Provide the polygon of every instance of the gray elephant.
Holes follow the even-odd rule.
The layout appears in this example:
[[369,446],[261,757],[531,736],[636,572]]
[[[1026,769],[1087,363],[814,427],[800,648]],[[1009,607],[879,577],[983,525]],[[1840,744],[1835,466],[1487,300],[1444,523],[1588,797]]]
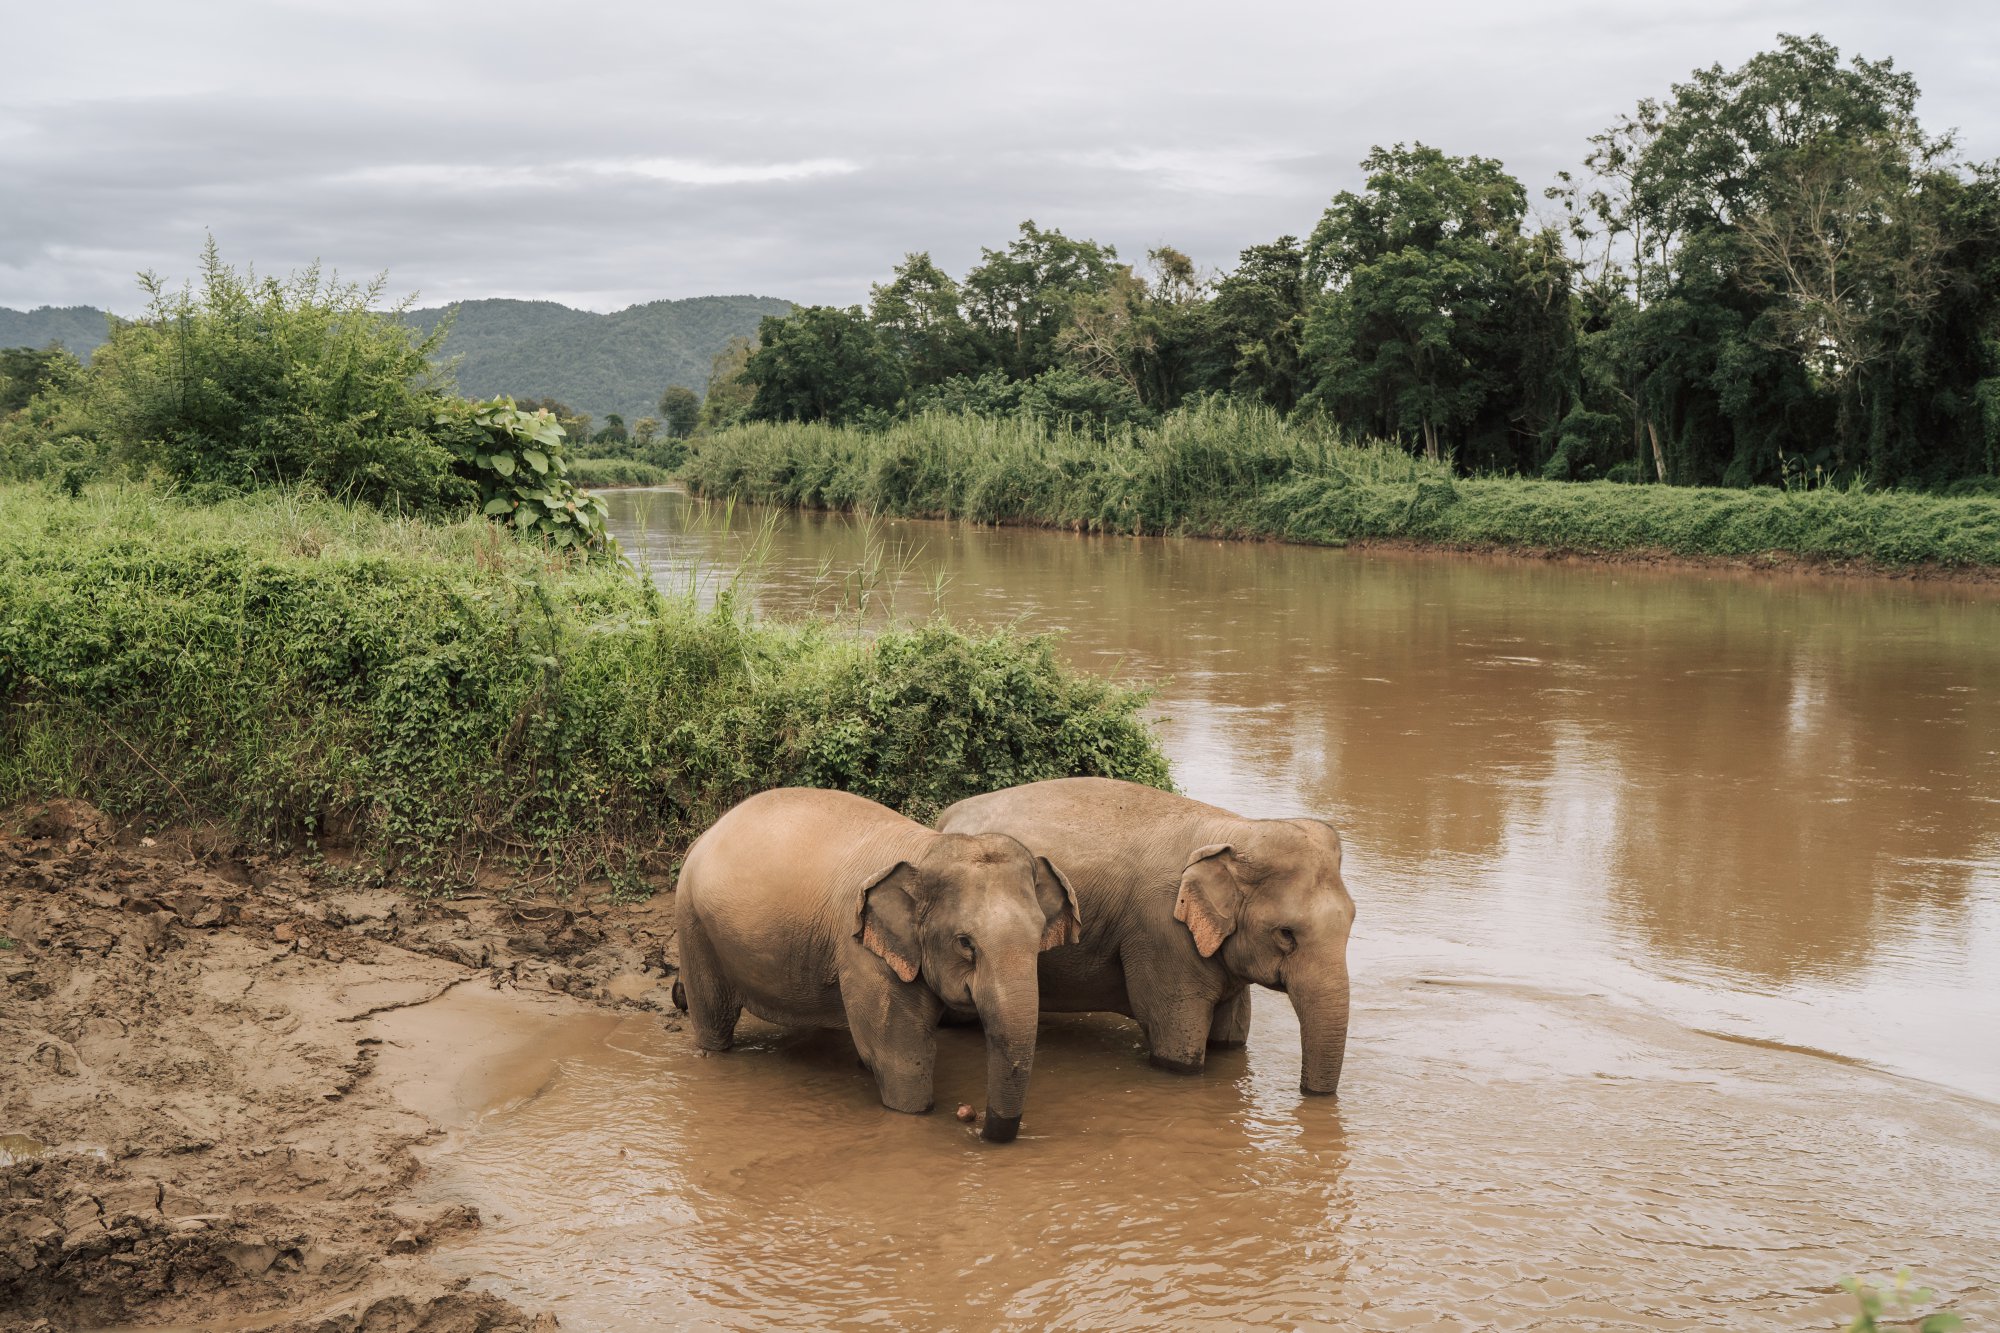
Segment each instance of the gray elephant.
[[915,1114],[931,1109],[936,1027],[947,1006],[976,1011],[985,1030],[988,1055],[987,1108],[981,1134],[992,1142],[1010,1142],[1017,1133],[1036,1045],[1038,954],[1081,937],[1076,895],[1057,868],[1008,835],[944,835],[860,796],[818,789],[777,789],[749,798],[723,815],[690,849],[678,879],[676,904],[681,958],[675,1001],[689,1014],[697,1044],[710,1052],[729,1049],[742,1009],[777,1025],[848,1029],[886,1107]]
[[1341,877],[1342,843],[1334,827],[1317,819],[1250,819],[1155,788],[1094,777],[1029,784],[962,801],[942,812],[938,828],[963,835],[1009,834],[1064,866],[1082,907],[1082,939],[1040,956],[1040,999],[1044,1012],[1109,1011],[1135,1018],[1143,1028],[1153,1064],[1184,1073],[1201,1069],[1208,1046],[1240,1045],[1248,1035],[1251,982],[1289,994],[1303,1033],[1302,1092],[1328,1095],[1337,1092],[1349,1021],[1348,939],[1355,907]]

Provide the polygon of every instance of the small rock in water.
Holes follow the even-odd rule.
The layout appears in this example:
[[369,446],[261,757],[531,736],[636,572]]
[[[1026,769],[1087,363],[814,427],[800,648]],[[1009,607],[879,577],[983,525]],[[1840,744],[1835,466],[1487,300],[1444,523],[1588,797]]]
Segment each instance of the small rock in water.
[[973,1122],[977,1116],[973,1107],[968,1104],[960,1104],[956,1111],[956,1117],[960,1122],[969,1123]]

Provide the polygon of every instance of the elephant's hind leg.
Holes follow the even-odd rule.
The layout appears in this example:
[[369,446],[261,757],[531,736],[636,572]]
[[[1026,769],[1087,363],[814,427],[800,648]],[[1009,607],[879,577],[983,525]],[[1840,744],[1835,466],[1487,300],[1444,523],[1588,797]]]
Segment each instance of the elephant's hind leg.
[[1251,1020],[1251,989],[1246,986],[1233,997],[1216,1004],[1207,1039],[1207,1045],[1212,1048],[1240,1048],[1246,1044]]
[[742,1008],[726,979],[712,948],[699,924],[690,922],[680,932],[681,969],[676,999],[683,1002],[691,1023],[696,1044],[702,1050],[725,1051],[731,1048]]

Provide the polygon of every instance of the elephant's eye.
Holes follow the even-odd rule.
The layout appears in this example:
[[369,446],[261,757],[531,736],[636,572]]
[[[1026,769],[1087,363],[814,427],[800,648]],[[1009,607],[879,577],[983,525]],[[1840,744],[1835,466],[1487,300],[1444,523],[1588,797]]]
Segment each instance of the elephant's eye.
[[969,935],[961,933],[956,936],[955,942],[962,955],[969,960],[974,958],[976,950],[973,941]]
[[1297,942],[1295,934],[1290,928],[1280,927],[1274,931],[1279,947],[1284,951],[1289,953],[1297,948]]

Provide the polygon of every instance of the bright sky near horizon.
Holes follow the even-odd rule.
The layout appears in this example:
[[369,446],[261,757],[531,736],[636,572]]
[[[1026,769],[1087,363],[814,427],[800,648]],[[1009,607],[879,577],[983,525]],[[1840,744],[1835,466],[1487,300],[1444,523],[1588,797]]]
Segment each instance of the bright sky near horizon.
[[1957,128],[1966,157],[2000,158],[2000,7],[1975,1],[1889,5],[1848,0],[1691,0],[1655,8],[1577,0],[1369,5],[1264,2],[1105,4],[765,3],[746,5],[445,3],[315,0],[190,4],[94,0],[65,6],[8,6],[0,120],[0,305],[93,304],[132,314],[141,304],[133,274],[188,275],[208,231],[231,261],[280,272],[317,258],[353,277],[388,270],[392,292],[420,291],[425,304],[482,296],[540,297],[603,311],[662,297],[746,292],[841,304],[863,300],[906,251],[923,249],[958,274],[1027,219],[1116,245],[1127,260],[1172,243],[1206,268],[1229,267],[1244,246],[1310,230],[1330,196],[1361,183],[1357,163],[1373,144],[1412,140],[1502,159],[1535,198],[1621,112],[1706,64],[1736,65],[1784,32],[1821,32],[1847,55],[1890,56],[1919,79],[1928,129]]

